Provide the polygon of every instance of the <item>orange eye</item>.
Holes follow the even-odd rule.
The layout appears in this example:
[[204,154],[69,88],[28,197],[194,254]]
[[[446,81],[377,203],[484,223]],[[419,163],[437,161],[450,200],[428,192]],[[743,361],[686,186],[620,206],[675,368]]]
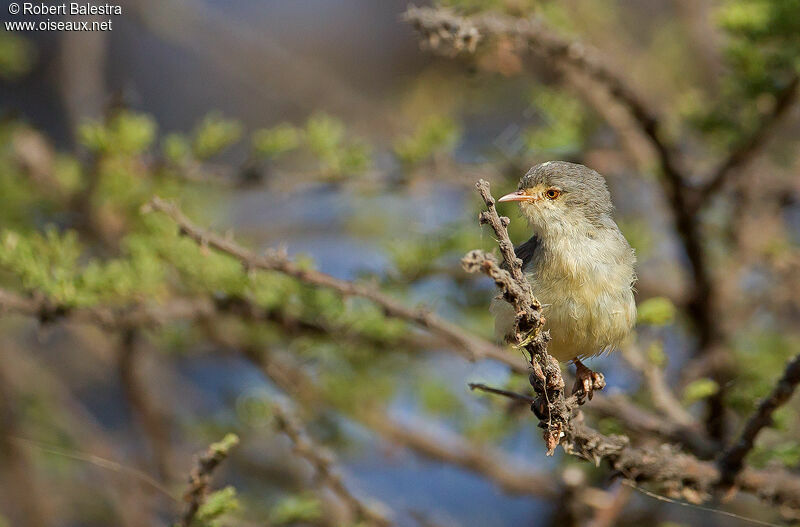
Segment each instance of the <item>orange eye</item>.
[[557,189],[549,189],[545,192],[545,196],[549,199],[554,200],[559,197],[560,193],[561,192]]

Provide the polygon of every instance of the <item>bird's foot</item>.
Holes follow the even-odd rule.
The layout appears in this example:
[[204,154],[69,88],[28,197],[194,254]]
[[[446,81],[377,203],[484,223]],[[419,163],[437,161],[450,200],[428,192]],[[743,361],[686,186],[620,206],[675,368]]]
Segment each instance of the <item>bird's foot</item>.
[[571,393],[577,396],[579,404],[584,404],[586,397],[592,399],[594,390],[602,390],[606,384],[603,373],[594,372],[583,364],[578,358],[572,359],[576,367],[576,380]]

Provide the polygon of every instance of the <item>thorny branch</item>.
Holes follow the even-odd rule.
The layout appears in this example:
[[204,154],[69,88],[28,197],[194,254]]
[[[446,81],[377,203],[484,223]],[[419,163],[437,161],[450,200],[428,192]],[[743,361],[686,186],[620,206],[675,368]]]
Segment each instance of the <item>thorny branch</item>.
[[487,208],[479,217],[480,224],[489,224],[494,230],[507,270],[502,269],[494,257],[477,250],[469,252],[462,260],[463,268],[469,272],[482,272],[490,276],[501,291],[504,299],[513,306],[516,312],[514,327],[515,344],[528,353],[531,367],[530,381],[539,398],[531,407],[540,419],[548,455],[552,455],[571,418],[572,408],[567,405],[564,394],[564,383],[558,362],[546,352],[546,345],[550,335],[543,331],[544,319],[541,312],[541,305],[535,298],[522,270],[522,262],[515,255],[514,248],[507,231],[509,219],[498,215],[488,182],[481,180],[475,185]]
[[280,403],[274,403],[271,408],[278,429],[290,438],[295,453],[306,460],[312,465],[321,484],[329,488],[348,508],[357,521],[362,521],[371,526],[380,527],[387,527],[393,524],[385,515],[373,506],[365,504],[346,487],[336,467],[331,453],[319,445],[315,444],[307,433],[297,417]]
[[229,434],[221,441],[213,444],[197,459],[197,465],[192,471],[189,478],[189,485],[185,493],[184,498],[187,504],[178,524],[181,527],[191,527],[194,520],[200,508],[205,501],[208,494],[211,476],[218,466],[228,457],[230,450],[238,444],[239,438],[233,434]]

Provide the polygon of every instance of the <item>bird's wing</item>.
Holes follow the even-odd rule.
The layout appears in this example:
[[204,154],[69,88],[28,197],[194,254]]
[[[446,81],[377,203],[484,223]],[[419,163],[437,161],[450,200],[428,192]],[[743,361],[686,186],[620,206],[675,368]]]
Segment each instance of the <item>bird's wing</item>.
[[537,236],[533,235],[529,240],[521,244],[515,248],[515,253],[517,257],[521,259],[523,263],[522,266],[523,272],[530,265],[537,250],[541,243]]

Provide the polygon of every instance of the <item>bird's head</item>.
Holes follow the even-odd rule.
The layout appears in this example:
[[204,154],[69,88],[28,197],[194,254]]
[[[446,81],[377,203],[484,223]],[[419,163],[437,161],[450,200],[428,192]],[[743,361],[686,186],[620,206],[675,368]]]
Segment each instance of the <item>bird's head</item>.
[[604,178],[599,173],[582,165],[560,161],[551,161],[534,166],[521,179],[517,191],[501,197],[498,202],[519,202],[521,212],[527,219],[536,234],[543,237],[573,235],[583,235],[592,230],[612,225],[611,213],[613,208],[610,197]]

